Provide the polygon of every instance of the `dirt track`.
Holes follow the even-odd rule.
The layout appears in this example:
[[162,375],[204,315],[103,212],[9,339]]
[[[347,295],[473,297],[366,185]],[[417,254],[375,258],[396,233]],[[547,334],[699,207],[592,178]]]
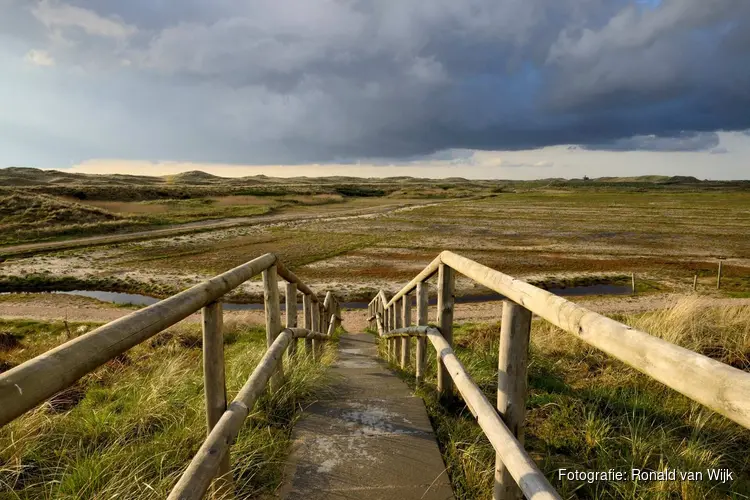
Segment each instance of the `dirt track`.
[[[28,295],[6,295],[0,299],[0,319],[64,320],[75,322],[108,322],[131,313],[133,309],[120,307],[93,299],[68,295],[44,294],[32,294]],[[633,313],[669,307],[680,295],[651,295],[635,297],[593,297],[573,300],[590,309],[603,314],[621,313]],[[457,322],[491,322],[500,320],[501,302],[457,304],[454,317]],[[366,309],[343,311],[343,325],[346,330],[352,332],[362,332],[366,326]],[[260,324],[264,322],[263,310],[252,311],[225,311],[226,319],[241,318],[249,323]],[[729,305],[750,305],[750,299],[712,298],[705,297],[708,304],[716,306]],[[200,322],[200,315],[195,313],[184,321]],[[430,307],[430,318],[435,317],[435,307]]]
[[375,207],[335,211],[328,214],[283,214],[225,219],[193,222],[171,226],[166,228],[110,235],[95,236],[58,241],[25,244],[0,247],[0,260],[10,257],[27,256],[43,252],[54,251],[91,246],[137,241],[185,234],[244,226],[250,226],[288,222],[294,222],[316,220],[339,220],[385,214],[420,207],[432,206],[441,203],[433,201],[428,203],[414,204],[394,204]]

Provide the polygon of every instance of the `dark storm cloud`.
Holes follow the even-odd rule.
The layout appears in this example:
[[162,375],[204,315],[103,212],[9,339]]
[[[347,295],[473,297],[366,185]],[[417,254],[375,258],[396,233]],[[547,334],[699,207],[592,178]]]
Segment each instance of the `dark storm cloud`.
[[[447,149],[523,149],[559,144],[580,144],[590,149],[671,151],[710,150],[718,145],[715,131],[750,129],[750,3],[745,0],[667,0],[654,4],[616,0],[436,0],[427,2],[412,0],[255,0],[240,2],[225,0],[107,0],[0,1],[2,35],[35,50],[46,50],[56,63],[49,71],[87,97],[80,100],[81,133],[101,138],[109,157],[170,159],[250,163],[327,161],[368,157],[413,157]],[[104,107],[112,112],[103,123],[87,117],[86,108]],[[36,125],[40,138],[65,125],[52,119]],[[66,99],[69,88],[48,89]],[[81,147],[78,156],[90,155]]]
[[645,136],[635,136],[627,138],[620,138],[604,144],[595,144],[587,145],[585,148],[595,150],[626,151],[638,150],[660,152],[677,151],[711,151],[715,153],[720,151],[716,149],[719,144],[719,136],[714,132],[683,132],[674,136],[657,136],[653,135]]

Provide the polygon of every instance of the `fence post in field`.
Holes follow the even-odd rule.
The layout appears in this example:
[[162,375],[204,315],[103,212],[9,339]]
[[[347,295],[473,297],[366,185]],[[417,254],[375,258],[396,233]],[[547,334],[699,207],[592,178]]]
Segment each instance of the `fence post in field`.
[[[452,329],[454,305],[455,277],[453,269],[444,263],[440,263],[438,273],[437,321],[443,336],[449,345],[453,348],[453,340]],[[437,389],[440,395],[451,395],[453,392],[453,383],[449,373],[440,356],[438,356]]]
[[696,274],[694,275],[693,286],[693,291],[697,291],[697,285],[698,275]]
[[[396,300],[393,305],[394,315],[394,328],[398,329],[402,327],[402,304],[400,300]],[[402,342],[400,338],[394,338],[395,348],[395,357],[394,361],[397,365],[401,359],[402,347]]]
[[632,294],[634,294],[636,293],[636,289],[635,278],[634,272],[631,272],[631,282]]
[[[527,364],[532,312],[508,299],[503,304],[498,360],[497,408],[508,428],[523,446],[524,440],[524,424],[527,387]],[[496,458],[493,500],[522,499],[521,491],[497,454]]]
[[[310,295],[304,293],[303,298],[303,327],[307,329],[311,330],[313,329],[312,322],[312,300]],[[305,351],[308,355],[312,353],[313,345],[312,339],[305,339]]]
[[719,263],[717,277],[717,289],[720,289],[721,283],[722,271],[722,267],[723,261],[719,259]]
[[[427,326],[428,322],[428,284],[425,282],[418,282],[416,288],[417,314],[417,326]],[[426,338],[423,336],[417,337],[416,350],[416,378],[418,383],[423,381],[424,377],[426,356]]]
[[[206,406],[207,428],[209,434],[227,408],[226,393],[223,332],[223,310],[221,302],[214,302],[202,308],[203,354],[204,389]],[[230,465],[230,454],[226,453],[220,464],[216,477],[214,489],[217,497],[228,498],[233,494],[233,486]]]
[[[410,361],[410,352],[411,336],[404,336],[401,340],[401,354],[400,363],[402,369],[407,369]],[[402,306],[402,326],[407,327],[411,326],[411,298],[408,293],[401,298]]]
[[[278,284],[277,270],[276,266],[271,266],[262,272],[263,283],[264,287],[265,317],[266,327],[267,347],[271,346],[281,331],[280,302]],[[277,391],[281,386],[283,382],[283,364],[280,362],[276,371],[270,381],[269,386],[272,393]]]
[[[293,328],[297,327],[297,287],[296,283],[287,283],[286,286],[285,302],[286,308],[286,328]],[[296,354],[298,342],[297,339],[292,339],[288,349],[289,356],[293,356]]]
[[[312,330],[316,332],[320,332],[321,326],[321,304],[317,303],[312,303],[312,309],[311,307],[312,317]],[[320,345],[320,341],[314,339],[312,342],[312,350],[314,359],[317,359],[319,352]]]

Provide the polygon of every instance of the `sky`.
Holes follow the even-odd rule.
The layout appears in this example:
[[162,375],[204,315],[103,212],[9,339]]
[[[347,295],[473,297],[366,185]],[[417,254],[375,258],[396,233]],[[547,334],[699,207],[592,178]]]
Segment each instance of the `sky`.
[[714,179],[748,178],[750,159],[750,2],[743,0],[250,0],[0,0],[0,167],[28,166],[94,173],[164,174],[198,169],[221,175],[331,175],[448,177],[525,179],[532,178],[662,174]]

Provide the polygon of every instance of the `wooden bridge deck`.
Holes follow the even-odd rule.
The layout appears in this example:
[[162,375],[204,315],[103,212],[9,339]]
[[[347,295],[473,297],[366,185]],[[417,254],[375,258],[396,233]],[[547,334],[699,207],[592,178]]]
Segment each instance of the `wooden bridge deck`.
[[376,339],[366,334],[345,334],[340,339],[338,360],[332,368],[335,378],[331,394],[307,409],[295,428],[293,449],[285,470],[285,481],[280,496],[287,500],[306,499],[362,499],[367,500],[396,499],[447,500],[453,498],[450,482],[422,400],[412,395],[407,385],[389,370],[385,362],[378,358]]

